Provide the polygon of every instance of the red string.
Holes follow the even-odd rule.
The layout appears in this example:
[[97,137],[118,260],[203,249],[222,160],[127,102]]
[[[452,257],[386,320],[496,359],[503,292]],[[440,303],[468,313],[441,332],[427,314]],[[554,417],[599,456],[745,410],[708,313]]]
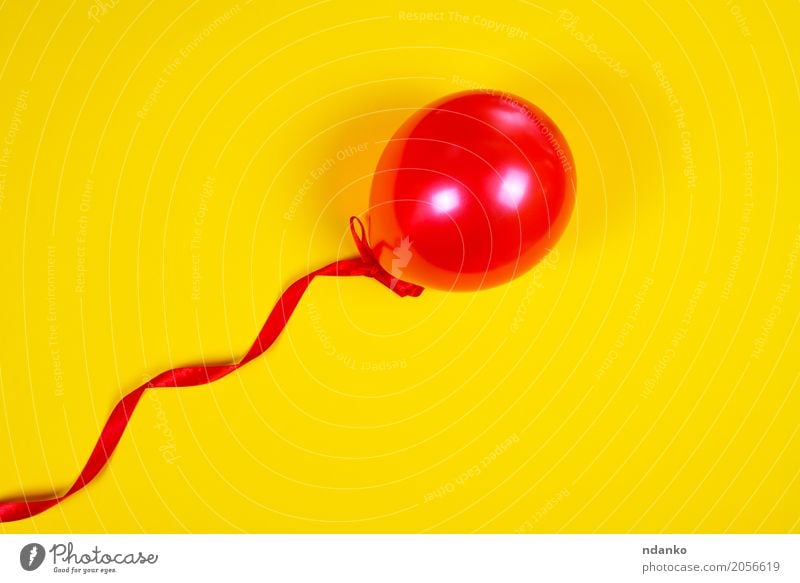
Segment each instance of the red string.
[[423,290],[421,286],[395,279],[379,264],[367,241],[363,224],[357,217],[350,217],[350,229],[359,252],[358,257],[337,261],[302,277],[288,287],[275,305],[250,349],[241,360],[233,364],[205,366],[188,366],[165,371],[126,395],[117,403],[105,424],[94,448],[78,477],[69,490],[61,496],[38,500],[31,500],[24,496],[21,500],[16,500],[0,502],[0,522],[8,522],[32,517],[63,501],[89,484],[107,464],[125,430],[134,410],[145,390],[155,388],[189,387],[206,384],[224,377],[262,354],[279,336],[312,280],[318,276],[366,276],[377,280],[400,296],[419,296]]

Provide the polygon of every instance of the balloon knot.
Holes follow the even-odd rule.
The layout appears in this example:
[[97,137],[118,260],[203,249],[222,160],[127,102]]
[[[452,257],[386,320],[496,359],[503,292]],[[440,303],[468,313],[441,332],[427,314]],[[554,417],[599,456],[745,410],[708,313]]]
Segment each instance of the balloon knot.
[[411,296],[416,297],[420,295],[424,289],[423,287],[400,279],[387,272],[379,262],[367,239],[366,230],[361,220],[353,215],[350,219],[350,229],[364,267],[364,275],[373,278],[401,297]]

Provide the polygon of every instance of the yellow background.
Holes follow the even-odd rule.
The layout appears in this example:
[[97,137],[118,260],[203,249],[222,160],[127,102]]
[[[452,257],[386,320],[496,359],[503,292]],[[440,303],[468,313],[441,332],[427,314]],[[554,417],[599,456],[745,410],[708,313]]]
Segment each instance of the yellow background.
[[484,2],[251,2],[9,1],[0,6],[0,218],[4,274],[0,303],[0,497],[65,490],[74,480],[116,400],[148,376],[177,365],[231,360],[244,354],[284,286],[306,271],[354,252],[346,217],[367,210],[370,175],[385,141],[412,110],[446,94],[476,86],[518,93],[543,108],[562,129],[574,153],[579,180],[576,211],[562,241],[537,269],[509,285],[478,293],[425,292],[419,299],[400,299],[369,279],[315,281],[280,341],[262,359],[210,387],[152,392],[144,397],[108,469],[89,488],[35,519],[0,526],[2,532],[800,532],[800,459],[798,362],[800,298],[799,120],[797,3],[756,1],[560,3],[518,1]]

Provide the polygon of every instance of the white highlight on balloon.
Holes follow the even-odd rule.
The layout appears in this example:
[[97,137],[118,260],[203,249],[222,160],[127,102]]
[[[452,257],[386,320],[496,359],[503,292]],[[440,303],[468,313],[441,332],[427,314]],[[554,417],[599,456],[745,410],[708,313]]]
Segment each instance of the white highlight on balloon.
[[446,213],[458,207],[459,203],[458,190],[455,188],[445,188],[434,193],[432,197],[432,205],[437,212]]
[[528,177],[526,173],[514,169],[507,171],[503,178],[499,195],[499,200],[503,203],[512,208],[516,208],[524,197],[528,186]]

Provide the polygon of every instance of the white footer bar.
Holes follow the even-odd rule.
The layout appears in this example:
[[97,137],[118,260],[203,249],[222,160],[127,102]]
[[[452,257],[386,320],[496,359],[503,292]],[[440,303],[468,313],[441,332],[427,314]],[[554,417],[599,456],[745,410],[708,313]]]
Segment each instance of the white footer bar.
[[800,535],[37,535],[0,535],[0,581],[178,581],[186,576],[203,580],[350,583],[497,582],[528,581],[564,582],[627,581],[800,582]]

